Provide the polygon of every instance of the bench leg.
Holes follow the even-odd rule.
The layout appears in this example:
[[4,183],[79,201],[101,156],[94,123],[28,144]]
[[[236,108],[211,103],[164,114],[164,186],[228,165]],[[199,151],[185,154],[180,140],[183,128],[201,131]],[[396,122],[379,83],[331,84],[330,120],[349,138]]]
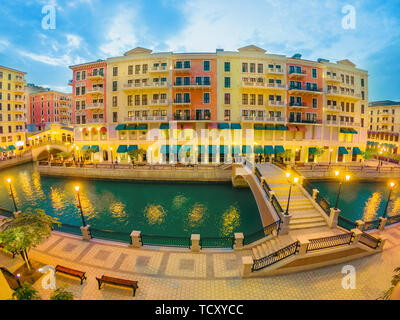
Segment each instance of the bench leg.
[[135,297],[136,289],[137,288],[133,287],[133,297]]
[[100,280],[96,280],[98,281],[98,288],[100,291],[102,283]]

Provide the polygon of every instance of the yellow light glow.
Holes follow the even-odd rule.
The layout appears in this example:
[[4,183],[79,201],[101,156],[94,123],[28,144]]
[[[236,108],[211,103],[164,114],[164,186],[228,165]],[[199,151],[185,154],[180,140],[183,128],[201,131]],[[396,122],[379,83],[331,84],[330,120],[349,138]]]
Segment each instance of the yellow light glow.
[[74,188],[76,192],[79,192],[80,188],[79,186],[75,186]]
[[340,172],[341,171],[335,171],[335,176],[339,176]]
[[297,182],[298,184],[299,178],[298,177],[294,177],[293,181],[295,185]]
[[290,178],[291,174],[290,172],[286,172],[285,175],[287,178]]
[[392,181],[391,183],[390,181],[390,187],[393,188],[396,186],[396,183]]
[[349,181],[351,177],[350,175],[346,175],[345,177],[346,181]]
[[11,178],[7,178],[6,180],[10,185],[11,181]]

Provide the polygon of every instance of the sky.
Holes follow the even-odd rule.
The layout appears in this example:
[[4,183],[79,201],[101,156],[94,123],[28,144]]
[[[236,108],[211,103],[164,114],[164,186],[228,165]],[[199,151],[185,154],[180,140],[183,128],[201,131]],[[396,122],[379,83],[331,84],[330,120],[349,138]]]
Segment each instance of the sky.
[[[252,44],[265,48],[267,52],[291,56],[296,53],[301,53],[304,59],[314,60],[324,58],[333,61],[348,59],[355,63],[358,68],[369,70],[369,101],[384,100],[400,100],[399,80],[400,68],[400,1],[352,0],[296,0],[117,0],[0,0],[0,64],[27,72],[27,82],[70,93],[71,88],[67,84],[72,77],[71,65],[120,55],[138,46],[158,51],[191,52],[214,52],[218,48],[233,50]],[[42,21],[49,12],[44,10],[49,6],[55,9],[55,28],[43,28]],[[355,16],[353,28],[343,28],[343,19]],[[348,5],[354,8],[354,15],[352,10],[347,10]]]

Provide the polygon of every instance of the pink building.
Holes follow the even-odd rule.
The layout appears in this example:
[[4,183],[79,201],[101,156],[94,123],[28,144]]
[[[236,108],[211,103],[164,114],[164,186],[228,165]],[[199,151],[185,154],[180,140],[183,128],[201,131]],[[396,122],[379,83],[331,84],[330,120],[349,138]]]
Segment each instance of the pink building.
[[48,123],[54,123],[71,124],[72,99],[72,95],[55,91],[43,91],[41,92],[33,93],[29,95],[30,116],[30,120],[29,124],[36,126],[36,129],[39,130],[43,129]]

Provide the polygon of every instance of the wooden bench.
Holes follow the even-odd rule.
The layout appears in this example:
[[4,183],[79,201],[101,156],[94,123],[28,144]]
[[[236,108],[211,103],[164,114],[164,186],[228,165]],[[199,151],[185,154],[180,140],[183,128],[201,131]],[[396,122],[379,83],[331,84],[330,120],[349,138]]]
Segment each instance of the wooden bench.
[[81,281],[81,285],[82,285],[84,280],[87,280],[86,276],[86,272],[84,272],[77,270],[72,269],[58,265],[57,265],[55,269],[56,272],[58,272],[72,276],[80,279]]
[[133,290],[133,296],[135,296],[136,290],[137,288],[138,290],[138,281],[133,281],[129,280],[121,279],[110,277],[104,275],[100,278],[95,277],[98,282],[99,288],[100,291],[102,284],[107,284],[119,286],[124,287],[132,288]]

